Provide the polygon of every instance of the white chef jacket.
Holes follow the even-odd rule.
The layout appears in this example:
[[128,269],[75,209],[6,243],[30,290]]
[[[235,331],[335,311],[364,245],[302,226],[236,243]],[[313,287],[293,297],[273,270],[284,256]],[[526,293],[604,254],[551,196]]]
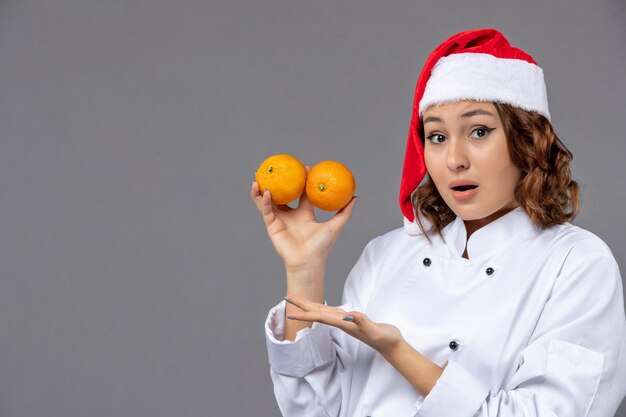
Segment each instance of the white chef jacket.
[[346,280],[341,309],[365,312],[373,321],[394,324],[416,350],[445,370],[427,397],[422,396],[378,352],[336,328],[318,323],[299,332],[294,342],[283,340],[285,305],[283,301],[269,312],[265,326],[272,381],[277,401],[284,416],[463,417],[481,416],[604,417],[613,415],[626,394],[626,324],[620,272],[610,250],[602,240],[590,232],[568,223],[545,230],[536,229],[522,208],[518,208],[473,233],[467,242],[468,259],[461,257],[467,240],[463,219],[458,218],[442,230],[445,240],[431,235],[432,244],[409,224],[372,240],[367,246]]

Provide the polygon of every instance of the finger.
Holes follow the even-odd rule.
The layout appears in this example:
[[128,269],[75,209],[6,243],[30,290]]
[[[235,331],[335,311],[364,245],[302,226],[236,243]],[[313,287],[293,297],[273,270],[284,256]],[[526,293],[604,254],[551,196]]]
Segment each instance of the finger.
[[379,324],[373,321],[366,315],[357,311],[351,311],[346,313],[342,319],[347,324],[344,330],[350,334],[371,345],[371,342],[375,340],[374,335],[380,333],[380,329],[376,329]]
[[360,312],[356,311],[349,311],[351,312],[346,312],[342,320],[353,324],[360,327],[364,327],[369,325],[373,322],[364,314]]
[[272,206],[271,200],[271,196],[270,191],[266,189],[260,199],[256,201],[257,206],[262,216],[265,225],[268,226],[275,220],[276,216]]
[[[306,194],[306,186],[301,196],[298,203],[298,209],[300,209],[312,212],[314,211],[314,208],[312,204],[308,198]],[[311,168],[310,164],[305,166],[307,175]]]
[[341,320],[345,323],[342,329],[349,334],[369,344],[368,339],[372,336],[363,336],[366,335],[371,335],[376,334],[376,323],[371,320],[367,315],[357,311],[351,311],[344,314]]
[[314,207],[310,200],[309,199],[306,193],[306,188],[301,195],[299,199],[299,200],[297,208],[301,210],[304,210],[313,213],[314,211]]
[[362,313],[356,312],[351,312],[347,313],[340,310],[338,311],[325,310],[323,311],[291,311],[287,317],[287,319],[308,322],[317,322],[335,327],[360,340],[369,345],[371,342],[368,338],[367,334],[376,334],[376,323],[372,322],[367,316]]
[[283,299],[287,302],[305,311],[321,311],[326,305],[314,302],[302,296],[292,295],[288,295]]
[[[250,194],[251,198],[259,210],[261,209],[261,206],[263,202],[262,198],[265,193],[265,191],[270,191],[267,189],[263,190],[263,192],[260,191],[260,187],[257,181],[255,180],[252,184]],[[270,195],[270,202],[271,200],[271,193]]]
[[342,315],[345,315],[345,311],[339,308],[325,305],[325,304],[313,302],[305,297],[293,295],[289,295],[284,297],[285,301],[305,311],[314,312],[329,312]]
[[327,311],[292,311],[287,318],[291,320],[322,323],[333,326],[341,329],[345,331],[350,324],[341,319],[346,314],[341,312]]
[[250,193],[251,198],[256,202],[257,201],[262,197],[265,192],[270,190],[266,188],[263,192],[260,191],[260,187],[257,181],[253,180]]
[[253,202],[256,204],[257,200],[259,200],[262,195],[261,194],[259,190],[259,186],[257,181],[255,179],[252,183],[252,184],[250,192],[250,196]]
[[263,214],[265,210],[264,205],[264,201],[263,199],[264,193],[262,193],[261,194],[259,185],[257,181],[253,181],[250,192],[250,196],[253,202],[259,211]]
[[352,216],[354,208],[359,197],[357,196],[353,196],[349,203],[337,212],[331,219],[327,221],[327,224],[336,230],[341,231],[347,223]]

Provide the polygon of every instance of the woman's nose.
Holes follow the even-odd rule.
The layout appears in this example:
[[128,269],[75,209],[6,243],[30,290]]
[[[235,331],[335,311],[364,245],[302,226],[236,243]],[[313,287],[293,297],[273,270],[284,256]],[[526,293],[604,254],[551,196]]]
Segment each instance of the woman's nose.
[[458,140],[451,139],[448,144],[447,163],[448,168],[453,171],[457,171],[462,170],[469,168],[469,160],[464,146],[462,142]]

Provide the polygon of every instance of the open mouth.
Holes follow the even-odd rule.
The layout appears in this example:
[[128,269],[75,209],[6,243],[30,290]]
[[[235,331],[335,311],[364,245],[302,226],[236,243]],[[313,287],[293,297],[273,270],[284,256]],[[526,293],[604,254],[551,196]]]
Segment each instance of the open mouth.
[[466,191],[474,189],[478,187],[477,185],[459,185],[461,186],[452,187],[453,190],[458,191]]

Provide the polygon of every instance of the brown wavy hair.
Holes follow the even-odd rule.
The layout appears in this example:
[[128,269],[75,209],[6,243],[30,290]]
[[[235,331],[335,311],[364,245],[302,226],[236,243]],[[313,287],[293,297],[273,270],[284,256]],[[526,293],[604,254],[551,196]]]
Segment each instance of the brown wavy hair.
[[[572,159],[572,154],[556,135],[550,122],[542,115],[517,108],[507,104],[493,103],[499,115],[507,140],[511,160],[521,171],[521,178],[514,191],[515,198],[537,228],[542,229],[574,220],[579,208],[579,184],[571,178],[570,163]],[[446,204],[429,175],[426,181],[416,189],[412,197],[412,203],[416,213],[421,214],[416,217],[418,225],[424,234],[428,236],[420,218],[424,218],[432,224],[431,232],[441,235],[441,230],[455,219],[456,215]],[[424,132],[421,126],[420,137],[424,146]]]

